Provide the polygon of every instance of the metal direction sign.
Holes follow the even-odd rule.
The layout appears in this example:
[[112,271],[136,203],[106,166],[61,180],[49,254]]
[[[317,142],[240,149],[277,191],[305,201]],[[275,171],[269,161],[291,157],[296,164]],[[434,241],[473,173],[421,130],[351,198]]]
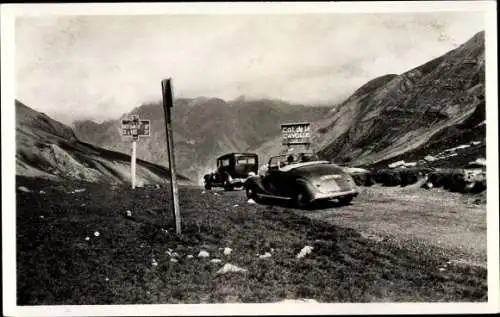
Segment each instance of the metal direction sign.
[[282,144],[285,145],[309,145],[311,142],[311,128],[310,123],[289,123],[285,124],[281,124]]
[[139,120],[138,116],[133,118],[122,120],[121,131],[122,129],[122,135],[125,136],[150,136],[150,120]]

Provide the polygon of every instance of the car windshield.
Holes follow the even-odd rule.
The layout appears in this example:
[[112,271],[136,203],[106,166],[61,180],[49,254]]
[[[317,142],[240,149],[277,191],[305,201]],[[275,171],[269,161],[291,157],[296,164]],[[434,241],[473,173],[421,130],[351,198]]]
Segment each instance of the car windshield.
[[238,165],[249,164],[256,164],[256,162],[255,157],[238,157],[236,161]]
[[276,156],[271,158],[269,162],[269,168],[280,168],[284,166],[299,163],[309,162],[314,160],[314,157],[312,153],[295,153],[297,154],[282,155]]

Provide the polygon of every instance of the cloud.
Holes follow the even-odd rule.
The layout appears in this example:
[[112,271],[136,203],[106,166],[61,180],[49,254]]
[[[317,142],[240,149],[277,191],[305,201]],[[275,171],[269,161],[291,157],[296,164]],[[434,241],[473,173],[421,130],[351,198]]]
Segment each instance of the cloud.
[[26,17],[16,19],[16,96],[23,102],[64,122],[85,118],[103,120],[117,117],[146,101],[159,100],[161,96],[160,81],[166,77],[173,77],[175,97],[214,96],[230,100],[241,95],[276,98],[302,103],[323,102],[332,103],[340,101],[369,80],[388,73],[400,73],[417,66],[454,48],[484,28],[482,14],[470,12],[451,13],[375,14],[230,15],[195,15]]

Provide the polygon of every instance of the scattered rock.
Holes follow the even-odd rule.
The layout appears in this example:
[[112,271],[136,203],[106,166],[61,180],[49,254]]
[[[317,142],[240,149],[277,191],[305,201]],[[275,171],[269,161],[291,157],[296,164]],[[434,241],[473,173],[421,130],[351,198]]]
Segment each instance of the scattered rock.
[[97,231],[95,231],[94,234],[94,236],[98,237],[99,235],[100,237],[100,233]]
[[213,258],[215,259],[211,259],[210,262],[213,263],[220,263],[223,261],[221,259]]
[[218,196],[219,194],[215,192],[214,191],[214,196]]
[[481,144],[481,141],[471,141],[471,143],[470,144],[474,146]]
[[486,159],[484,158],[477,158],[475,161],[469,162],[469,165],[473,165],[478,166],[486,167]]
[[84,207],[87,205],[84,203],[83,203],[79,206]]
[[132,212],[130,210],[126,210],[125,214],[126,212],[126,217],[132,217]]
[[160,184],[156,184],[156,188],[159,189],[161,188],[161,185]]
[[46,194],[46,192],[42,190],[41,189],[39,193],[43,195],[44,194]]
[[427,182],[423,184],[422,187],[422,188],[427,189],[432,189],[434,186],[432,182]]
[[201,194],[205,194],[206,192],[207,191],[202,191]]
[[17,190],[24,192],[31,192],[29,189],[23,186],[21,186],[17,188],[19,189]]
[[188,259],[192,259],[194,256],[190,254],[189,254],[185,257]]
[[153,259],[152,264],[153,266],[157,266],[158,265],[158,261],[157,263],[156,260]]
[[44,216],[42,215],[39,217],[42,219],[44,219]]
[[171,262],[176,263],[179,261],[175,258],[171,258],[170,261]]
[[305,246],[299,253],[298,255],[297,253],[297,258],[302,258],[307,255],[311,253],[313,249],[313,247],[309,246]]
[[256,203],[253,199],[249,198],[251,199],[248,199],[247,203],[250,204],[255,204]]
[[160,230],[165,233],[168,233],[168,230],[163,228]]
[[232,206],[234,207],[238,207],[240,205],[236,204],[234,205]]
[[90,240],[90,237],[86,236],[88,237],[85,237],[85,240],[88,241]]
[[296,303],[300,304],[313,303],[320,303],[313,299],[286,299],[280,302],[281,303]]
[[271,253],[267,252],[265,254],[261,255],[259,255],[259,257],[260,259],[269,258],[272,256]]
[[207,251],[203,250],[199,252],[198,257],[204,257],[202,258],[209,257],[209,253]]
[[232,249],[228,247],[224,248],[223,254],[226,255],[230,255],[232,251]]
[[435,157],[431,155],[428,155],[424,157],[424,160],[430,162],[436,161],[438,159],[436,158]]
[[217,274],[223,274],[233,272],[238,273],[238,272],[242,273],[243,272],[247,272],[247,270],[232,264],[228,263],[226,263],[222,268],[217,271]]
[[80,189],[76,189],[71,193],[77,193],[84,192],[87,190],[84,188]]
[[447,270],[444,268],[439,268],[439,272],[440,270],[441,272]]
[[403,160],[395,162],[394,162],[388,165],[389,168],[394,168],[398,167],[403,166],[405,165],[405,161]]
[[109,281],[109,278],[107,277],[106,276],[105,281]]

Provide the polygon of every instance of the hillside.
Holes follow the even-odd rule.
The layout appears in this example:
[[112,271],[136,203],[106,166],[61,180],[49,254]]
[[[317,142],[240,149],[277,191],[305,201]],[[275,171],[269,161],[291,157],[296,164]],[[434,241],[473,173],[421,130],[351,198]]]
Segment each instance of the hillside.
[[[315,133],[313,137],[315,148],[321,157],[338,163],[347,163],[359,166],[384,166],[395,161],[402,160],[419,162],[427,166],[461,167],[480,157],[485,157],[485,143],[486,135],[484,85],[484,32],[480,32],[459,47],[422,65],[400,75],[390,74],[382,76],[370,81],[357,90],[344,102],[332,108],[328,115],[313,123]],[[265,159],[280,151],[279,138],[274,138],[253,149]],[[423,160],[427,155],[435,156],[449,149],[458,146],[463,146],[464,150],[446,159],[429,162]],[[471,141],[474,145],[465,149]]]
[[[322,127],[319,131],[322,137],[320,154],[329,159],[337,161],[351,160],[355,165],[368,165],[390,159],[402,159],[408,153],[415,160],[422,159],[429,154],[434,154],[449,148],[472,141],[485,141],[485,125],[479,125],[485,118],[484,83],[484,33],[481,32],[459,47],[438,58],[398,76],[389,77],[387,82],[380,86],[362,87],[343,103],[341,107],[349,109],[351,116],[333,117],[329,126]],[[347,121],[346,125],[338,124],[339,120]]]
[[[30,177],[40,177],[57,180],[64,179],[70,179],[106,183],[122,183],[131,181],[130,170],[130,156],[120,153],[107,150],[79,141],[71,128],[52,119],[48,116],[36,111],[16,100],[15,104],[16,110],[16,175]],[[138,159],[136,172],[138,185],[152,183],[163,183],[168,179],[169,173],[167,168]],[[179,180],[183,182],[190,181],[185,177],[179,174]]]
[[[192,99],[176,99],[172,113],[175,146],[176,164],[178,171],[194,180],[198,180],[207,172],[215,168],[215,158],[227,152],[244,151],[257,146],[266,140],[276,137],[280,132],[280,122],[305,121],[315,121],[331,111],[329,107],[311,107],[300,105],[294,105],[275,100],[246,100],[241,98],[231,101],[225,101],[221,99],[200,97]],[[141,139],[137,145],[138,158],[168,166],[163,108],[160,102],[141,105],[130,112],[138,114],[141,118],[151,120],[151,137]],[[82,140],[108,149],[127,153],[131,152],[131,147],[120,134],[120,126],[121,118],[100,124],[88,121],[80,121],[74,122],[75,134]]]

